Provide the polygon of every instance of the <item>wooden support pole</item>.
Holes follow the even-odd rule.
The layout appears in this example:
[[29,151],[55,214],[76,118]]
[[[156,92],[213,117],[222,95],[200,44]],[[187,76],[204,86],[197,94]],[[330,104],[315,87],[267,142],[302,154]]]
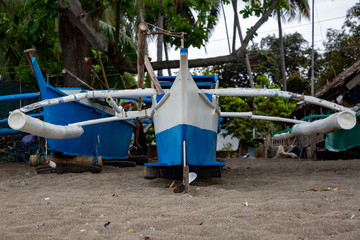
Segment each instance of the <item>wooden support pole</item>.
[[97,51],[97,55],[100,66],[102,70],[102,73],[104,80],[106,88],[108,89],[110,88],[108,82],[105,70],[101,59],[100,53],[101,52]]
[[[138,80],[138,88],[143,88],[144,76],[144,58],[145,54],[146,38],[147,33],[148,29],[148,24],[143,20],[142,20],[138,27],[139,27],[138,38],[138,56],[137,60]],[[137,110],[141,110],[142,100],[142,99],[140,96],[138,101],[139,103],[139,109]]]
[[148,56],[145,56],[144,60],[145,66],[151,79],[151,80],[155,87],[157,92],[157,94],[164,94],[164,92],[161,87],[156,76],[152,67]]
[[[52,156],[48,156],[48,160],[50,160],[56,163],[57,164],[74,164],[87,165],[91,166],[94,162],[94,158],[91,156],[78,156],[72,157],[64,156],[58,157]],[[47,164],[46,158],[44,155],[40,157],[36,155],[31,155],[29,160],[30,164],[30,166],[34,166]],[[96,156],[97,166],[103,167],[103,161],[101,156]]]
[[30,48],[32,49],[28,49],[24,50],[24,51],[26,58],[30,65],[31,70],[33,75],[35,76],[35,74],[32,63],[33,52],[37,51],[36,50],[35,48]]
[[78,82],[81,87],[85,89],[92,90],[96,90],[90,86],[82,80],[75,75],[65,68],[62,70],[62,74],[67,74],[73,79],[77,82]]

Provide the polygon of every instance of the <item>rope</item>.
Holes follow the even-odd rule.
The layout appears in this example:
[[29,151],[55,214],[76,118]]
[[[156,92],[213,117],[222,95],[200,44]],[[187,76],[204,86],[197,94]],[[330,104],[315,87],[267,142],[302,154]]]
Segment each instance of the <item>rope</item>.
[[184,35],[187,33],[183,32],[171,32],[157,26],[150,23],[146,23],[149,25],[161,31],[162,32],[149,32],[146,34],[162,34],[173,37],[177,37],[181,38],[181,47],[184,48]]

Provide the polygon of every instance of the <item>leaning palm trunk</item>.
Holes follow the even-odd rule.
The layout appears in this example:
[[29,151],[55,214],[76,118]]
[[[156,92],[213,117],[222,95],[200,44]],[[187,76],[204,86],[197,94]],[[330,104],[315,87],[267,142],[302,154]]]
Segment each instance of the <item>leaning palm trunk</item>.
[[[158,34],[157,39],[157,61],[162,61],[163,58],[162,57],[163,36],[162,34]],[[159,29],[163,29],[164,19],[164,18],[160,13],[158,16],[158,25]],[[163,74],[162,70],[158,70],[158,76],[162,76]],[[161,2],[162,4],[162,1]]]
[[285,57],[284,50],[282,32],[281,17],[280,13],[281,14],[279,10],[278,11],[278,16],[277,14],[278,20],[279,38],[279,42],[280,58],[281,72],[283,87],[281,88],[285,91],[287,90],[286,77]]
[[[234,15],[236,26],[238,30],[238,32],[241,44],[243,44],[243,38],[240,26],[240,21],[238,17],[237,10],[237,0],[233,0],[232,3],[234,11]],[[244,58],[248,75],[249,77],[250,87],[252,88],[254,87],[254,83],[252,73],[251,67],[247,52],[245,50],[244,57]]]

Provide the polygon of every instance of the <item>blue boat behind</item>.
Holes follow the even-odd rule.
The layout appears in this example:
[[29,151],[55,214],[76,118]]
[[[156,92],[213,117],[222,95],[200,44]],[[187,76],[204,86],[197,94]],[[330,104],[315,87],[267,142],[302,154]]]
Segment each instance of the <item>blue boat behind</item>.
[[[84,134],[78,138],[68,139],[47,139],[49,151],[53,151],[60,152],[66,155],[101,156],[105,159],[124,159],[128,157],[128,151],[134,126],[126,121],[115,121],[113,122],[101,123],[93,125],[84,126]],[[44,108],[44,121],[58,125],[66,125],[77,122],[113,116],[106,111],[106,106],[94,107],[84,103],[78,101],[50,106]],[[42,100],[66,96],[66,91],[81,91],[81,89],[73,88],[56,88],[47,83],[42,74],[35,57],[33,57],[32,62],[36,77],[40,90]]]

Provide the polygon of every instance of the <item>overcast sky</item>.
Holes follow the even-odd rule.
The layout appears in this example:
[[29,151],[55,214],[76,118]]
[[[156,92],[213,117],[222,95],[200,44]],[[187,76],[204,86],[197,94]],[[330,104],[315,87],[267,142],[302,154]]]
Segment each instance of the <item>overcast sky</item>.
[[[340,29],[344,22],[347,10],[356,4],[357,0],[315,0],[315,32],[314,36],[315,48],[322,51],[324,48],[322,44],[326,38],[326,30],[329,28]],[[206,46],[206,51],[204,47],[200,49],[194,48],[189,48],[189,59],[214,57],[229,54],[229,50],[223,13],[221,11],[221,17],[212,36]],[[283,34],[288,34],[298,32],[309,42],[309,46],[311,46],[312,37],[311,32],[311,16],[309,20],[303,19],[299,22],[298,20],[288,23],[283,23]],[[258,41],[265,36],[274,34],[278,36],[277,22],[275,18],[270,18],[267,22],[259,28],[257,36],[254,41]],[[232,4],[225,6],[224,5],[230,41],[230,47],[232,46],[233,24],[233,13]],[[246,29],[252,26],[256,22],[256,18],[244,19],[240,16],[241,28],[244,36]],[[149,54],[155,62],[156,58],[156,47],[154,43],[149,43]],[[179,59],[179,51],[170,50],[169,55],[171,60]],[[245,3],[238,1],[238,10],[243,8]],[[310,8],[311,13],[312,0],[309,0]],[[238,41],[236,48],[237,48],[241,45]]]

